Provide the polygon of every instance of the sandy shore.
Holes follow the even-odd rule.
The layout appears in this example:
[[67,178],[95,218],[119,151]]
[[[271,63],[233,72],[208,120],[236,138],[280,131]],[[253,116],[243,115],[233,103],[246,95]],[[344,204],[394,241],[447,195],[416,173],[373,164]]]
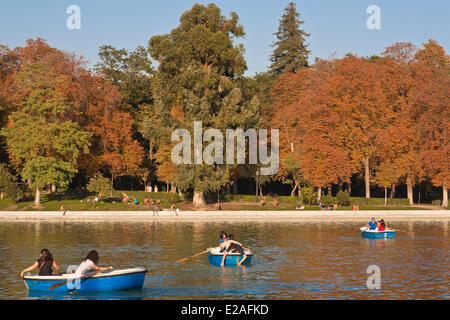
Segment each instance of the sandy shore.
[[206,221],[275,221],[279,222],[288,221],[306,221],[317,220],[321,221],[344,220],[352,221],[359,220],[367,220],[374,216],[377,218],[383,218],[386,220],[450,220],[450,210],[425,210],[369,211],[303,211],[300,210],[296,211],[189,211],[183,211],[177,216],[168,211],[161,211],[158,216],[153,216],[152,211],[83,211],[71,212],[63,216],[61,212],[57,211],[0,211],[0,221]]

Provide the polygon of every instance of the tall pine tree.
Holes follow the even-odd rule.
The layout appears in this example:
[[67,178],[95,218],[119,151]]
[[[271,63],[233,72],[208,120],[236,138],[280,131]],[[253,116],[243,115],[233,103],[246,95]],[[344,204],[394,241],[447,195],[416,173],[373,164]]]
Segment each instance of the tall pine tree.
[[288,72],[294,73],[301,68],[308,66],[308,56],[310,52],[307,48],[306,40],[305,38],[311,35],[299,28],[305,22],[300,20],[299,21],[300,14],[296,11],[295,3],[291,2],[285,10],[285,12],[282,17],[278,30],[275,34],[278,40],[272,45],[275,49],[270,59],[272,63],[269,70],[275,75],[279,75]]

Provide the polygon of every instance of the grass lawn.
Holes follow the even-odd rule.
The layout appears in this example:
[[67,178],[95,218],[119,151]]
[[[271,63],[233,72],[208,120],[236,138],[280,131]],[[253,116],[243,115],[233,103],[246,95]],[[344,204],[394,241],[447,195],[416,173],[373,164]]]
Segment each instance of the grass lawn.
[[[174,202],[183,211],[208,210],[215,210],[216,203],[207,204],[206,208],[198,209],[193,207],[192,202],[188,200],[179,200],[177,196],[173,194],[164,192],[156,193],[147,193],[143,191],[114,191],[114,198],[102,200],[96,203],[95,208],[87,200],[94,197],[96,195],[71,193],[66,195],[56,194],[42,194],[41,201],[41,207],[37,210],[54,211],[59,211],[62,204],[68,209],[72,211],[130,211],[134,210],[139,211],[153,211],[153,205],[143,205],[144,198],[160,199],[161,201],[160,209],[168,209]],[[278,207],[273,206],[271,202],[265,204],[261,207],[254,201],[226,201],[221,203],[222,210],[239,211],[278,211],[295,210],[297,203],[288,202],[284,202],[280,196],[280,203]],[[0,210],[11,211],[32,211],[36,210],[33,201],[16,203],[9,199],[0,200]],[[420,207],[412,206],[360,206],[360,210],[420,210],[433,209],[425,206]],[[130,204],[125,204],[121,202],[123,192],[129,195],[131,198],[136,197],[139,203],[138,205]],[[320,207],[317,205],[305,206],[304,210],[320,211]],[[352,206],[338,208],[339,211],[352,209]]]

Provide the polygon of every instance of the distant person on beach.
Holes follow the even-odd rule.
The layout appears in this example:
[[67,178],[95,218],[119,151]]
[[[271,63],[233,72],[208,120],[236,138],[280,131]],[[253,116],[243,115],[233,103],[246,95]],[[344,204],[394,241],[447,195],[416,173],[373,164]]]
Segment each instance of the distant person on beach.
[[377,223],[375,218],[373,216],[371,220],[368,224],[369,230],[376,230],[377,228],[377,224],[379,223]]
[[63,203],[60,208],[60,210],[62,213],[62,215],[66,215],[66,213],[70,213],[70,210],[65,208]]
[[176,214],[178,217],[178,211],[179,211],[175,204],[172,204],[170,208],[171,212]]
[[75,276],[78,277],[84,276],[91,272],[96,271],[101,271],[99,272],[110,270],[114,269],[113,268],[112,266],[106,267],[100,267],[97,265],[99,261],[100,258],[97,251],[95,250],[91,250],[75,271]]
[[158,192],[158,188],[157,185],[155,185],[154,190],[155,194],[156,193]]
[[53,257],[53,256],[49,250],[45,248],[41,250],[40,257],[33,265],[27,268],[21,272],[21,277],[23,277],[24,273],[27,272],[34,270],[35,268],[39,268],[39,274],[40,276],[47,275],[52,275],[53,268],[57,271],[59,272],[59,267],[56,263]]
[[155,212],[159,217],[159,215],[158,211],[159,213],[159,208],[157,204],[155,204],[153,210],[153,216],[155,216]]

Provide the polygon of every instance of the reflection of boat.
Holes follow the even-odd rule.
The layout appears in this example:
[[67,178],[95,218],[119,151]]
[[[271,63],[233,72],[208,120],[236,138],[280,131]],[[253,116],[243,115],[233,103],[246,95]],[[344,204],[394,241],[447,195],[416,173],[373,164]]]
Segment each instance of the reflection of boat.
[[395,236],[395,231],[393,230],[386,229],[385,231],[371,230],[370,231],[368,227],[361,227],[360,229],[361,233],[364,238],[375,239],[385,239],[394,238]]
[[[207,249],[207,255],[210,263],[214,265],[220,265],[222,261],[224,253],[220,252],[220,248],[211,248]],[[227,254],[224,264],[230,266],[236,265],[241,261],[243,256],[242,257],[239,253],[233,252]],[[242,263],[242,265],[246,265],[250,263],[252,259],[253,253],[250,251],[244,250],[246,251],[244,251],[247,256],[246,260]]]
[[[35,291],[60,292],[104,292],[137,289],[142,288],[145,276],[147,270],[143,268],[134,268],[130,269],[124,269],[95,274],[87,278],[75,278],[73,274],[67,274],[47,276],[40,276],[36,275],[30,276],[24,276],[24,281],[29,291]],[[56,286],[51,291],[49,287],[58,284],[63,284],[60,286]]]

